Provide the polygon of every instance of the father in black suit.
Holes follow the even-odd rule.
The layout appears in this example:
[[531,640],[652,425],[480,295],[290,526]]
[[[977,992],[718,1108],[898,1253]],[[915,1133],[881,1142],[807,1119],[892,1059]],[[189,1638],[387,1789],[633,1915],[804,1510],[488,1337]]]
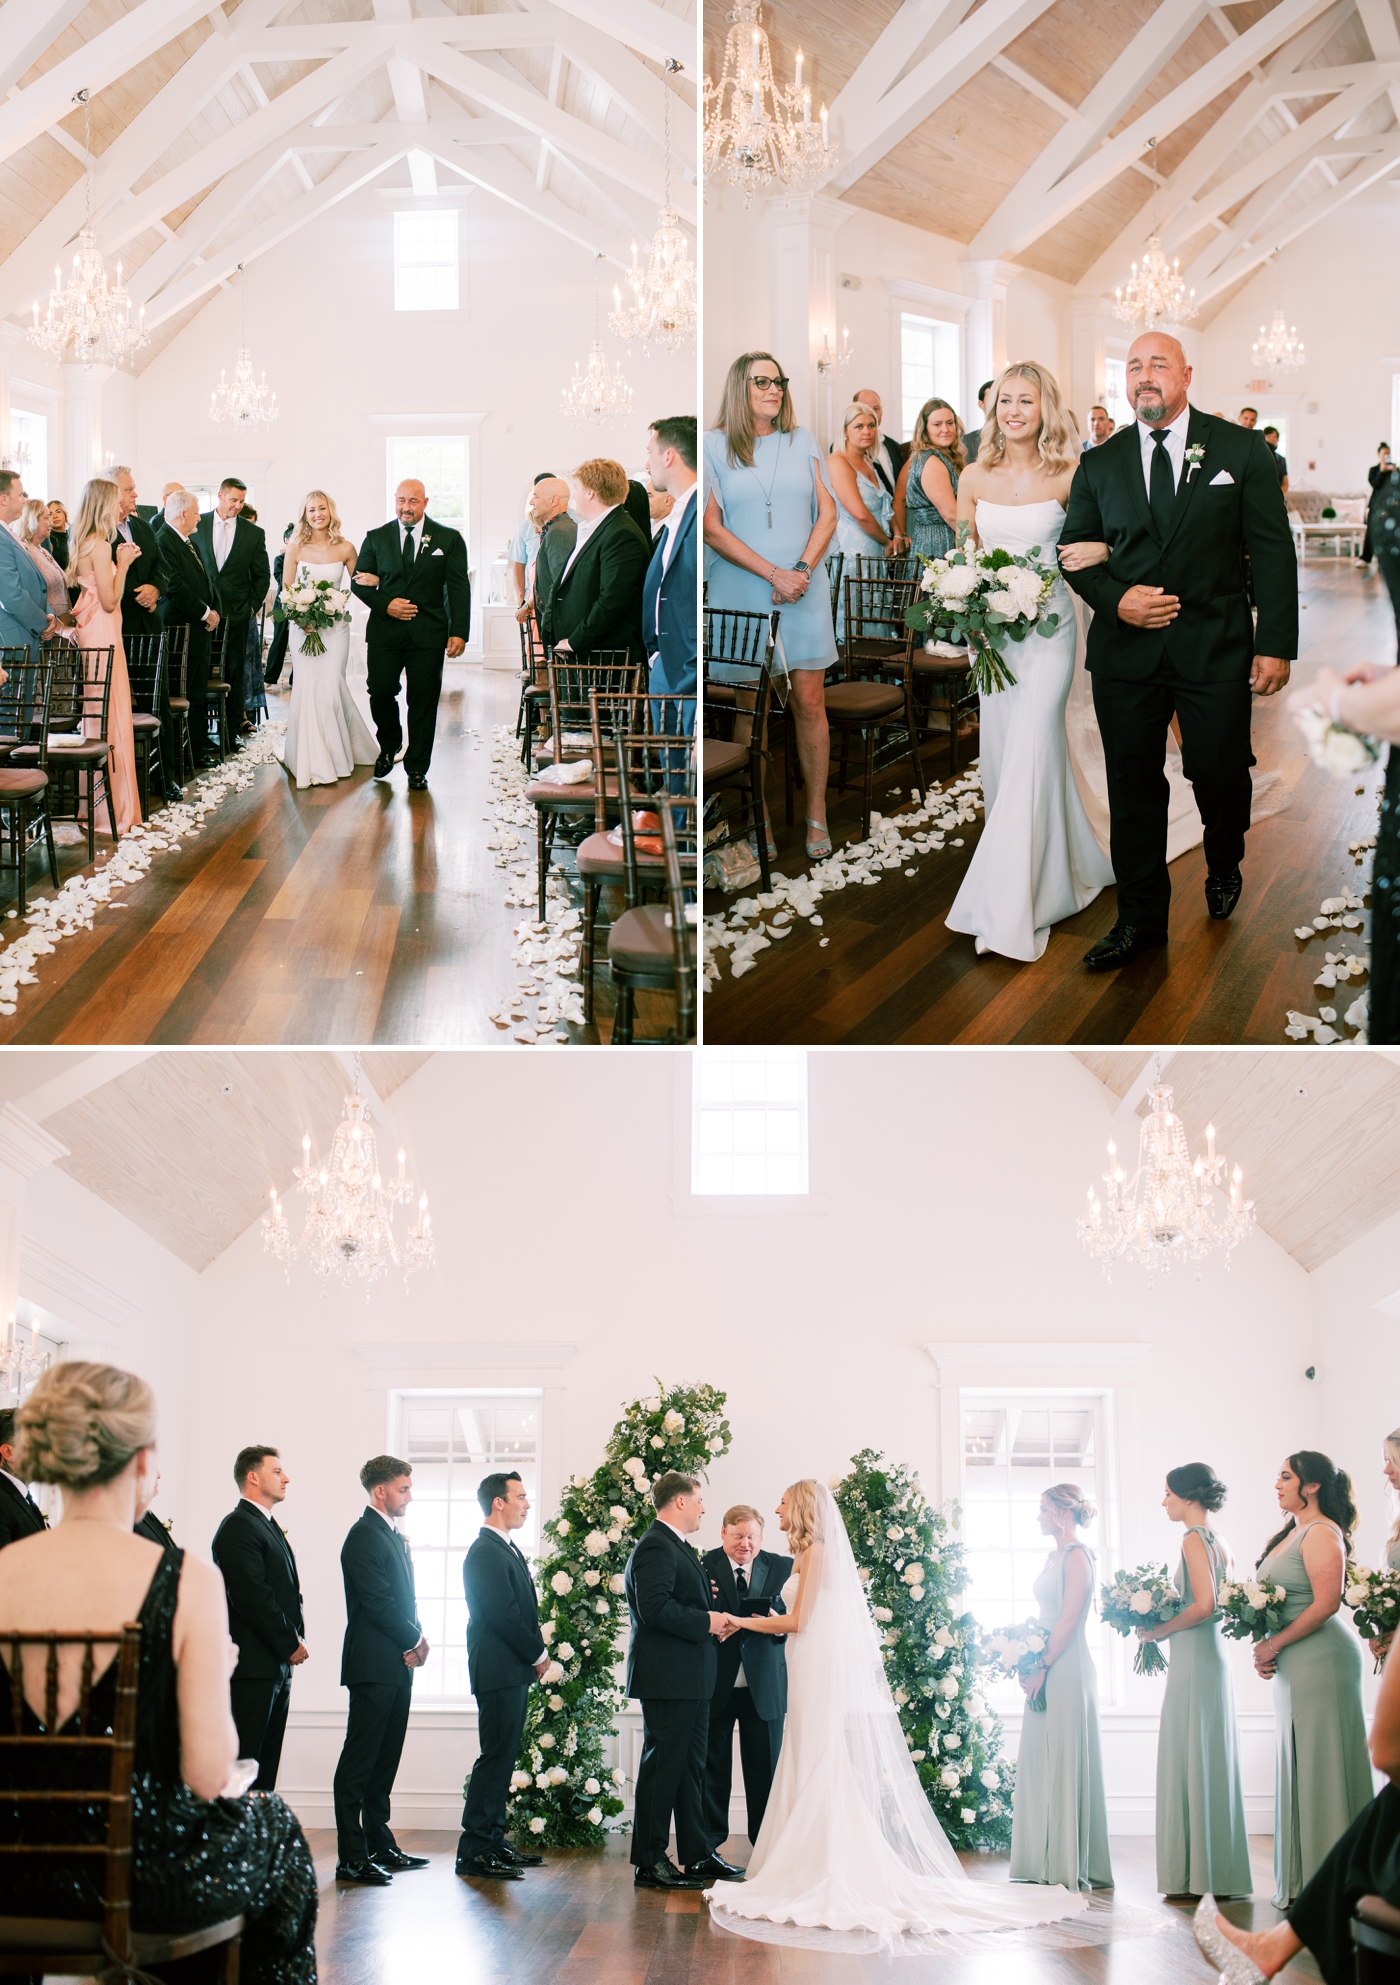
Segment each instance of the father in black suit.
[[238,1648],[238,1662],[229,1686],[241,1757],[258,1759],[259,1771],[253,1790],[274,1791],[290,1698],[291,1668],[307,1660],[302,1600],[294,1554],[272,1511],[284,1500],[289,1483],[276,1448],[249,1445],[237,1455],[233,1470],[241,1501],[222,1522],[213,1541],[212,1555],[225,1580],[231,1634]]
[[15,1427],[16,1409],[0,1410],[0,1548],[48,1528],[47,1520],[30,1495],[27,1485],[15,1475],[16,1455]]
[[621,465],[604,457],[583,462],[569,477],[572,504],[578,520],[576,543],[560,578],[544,604],[540,632],[546,646],[565,659],[584,661],[595,651],[628,650],[634,665],[643,664],[646,654],[642,626],[642,594],[652,543],[627,510],[628,479]]
[[335,1880],[369,1886],[385,1886],[393,1874],[428,1865],[425,1859],[402,1854],[389,1828],[390,1798],[406,1732],[414,1670],[426,1661],[429,1649],[417,1616],[413,1569],[408,1543],[397,1525],[412,1499],[410,1463],[383,1454],[368,1461],[359,1473],[370,1503],[347,1536],[341,1554],[347,1616],[340,1681],[351,1693],[346,1735],[332,1785],[339,1851]]
[[271,571],[263,528],[240,515],[246,501],[246,487],[238,478],[228,477],[220,484],[216,508],[200,517],[194,540],[202,560],[224,625],[224,673],[240,700],[250,621],[259,614],[270,588]]
[[517,1880],[526,1866],[543,1866],[543,1857],[514,1849],[505,1839],[506,1804],[527,1714],[529,1689],[550,1664],[539,1626],[537,1596],[527,1562],[509,1534],[524,1525],[530,1505],[518,1472],[486,1475],[476,1492],[485,1521],[462,1566],[468,1613],[467,1640],[470,1688],[477,1702],[480,1754],[473,1767],[466,1796],[455,1870],[459,1875]]
[[[160,601],[160,614],[166,628],[187,627],[186,690],[191,748],[196,768],[218,762],[209,745],[207,687],[210,662],[210,635],[220,622],[214,594],[193,539],[199,516],[198,498],[192,492],[176,491],[167,497],[165,505],[166,526],[160,541],[164,570],[164,584]],[[171,769],[178,774],[181,762],[177,744],[172,740]]]
[[375,778],[388,779],[404,738],[397,700],[401,679],[407,678],[408,746],[404,761],[410,790],[426,790],[445,660],[462,655],[470,632],[470,583],[465,543],[458,532],[427,517],[425,486],[418,480],[405,480],[395,492],[396,521],[370,531],[361,547],[354,579],[370,609],[367,636],[370,709],[381,751],[373,769]]
[[[1086,651],[1107,766],[1111,857],[1118,888],[1118,921],[1084,958],[1091,970],[1109,969],[1167,941],[1170,888],[1166,850],[1169,787],[1164,768],[1168,727],[1174,712],[1179,720],[1184,764],[1204,826],[1207,909],[1215,920],[1229,917],[1242,891],[1240,867],[1251,810],[1251,695],[1273,695],[1286,684],[1297,649],[1298,607],[1295,551],[1275,465],[1263,437],[1189,406],[1190,367],[1177,339],[1152,331],[1134,341],[1127,360],[1127,393],[1138,418],[1081,457],[1071,488],[1061,542],[1108,541],[1109,562],[1066,572],[1071,585],[1095,609]],[[1246,589],[1247,559],[1258,609],[1255,623]]]
[[[143,512],[150,506],[139,506],[132,469],[120,464],[109,472],[117,485],[120,499],[117,529],[112,545],[122,540],[135,546],[141,555],[129,572],[121,603],[122,638],[160,634],[163,625],[159,609],[164,580],[163,560],[154,529]],[[169,707],[168,673],[161,694],[161,763],[163,775],[163,796],[169,801],[183,797],[178,781],[179,759],[173,717]]]
[[[627,1696],[640,1699],[643,1719],[643,1746],[636,1779],[631,1853],[635,1886],[665,1889],[701,1889],[717,1879],[742,1879],[742,1873],[714,1855],[707,1843],[702,1803],[710,1703],[716,1680],[716,1653],[711,1637],[728,1638],[725,1614],[712,1609],[710,1581],[687,1538],[698,1529],[705,1511],[696,1480],[670,1470],[652,1486],[656,1518],[632,1550],[624,1575],[632,1628],[627,1657]],[[673,1813],[682,1872],[667,1854]]]
[[160,1491],[161,1477],[158,1469],[151,1490],[151,1502],[141,1509],[133,1526],[135,1533],[158,1545],[166,1554],[175,1555],[179,1548],[174,1542],[171,1528],[155,1514],[153,1504]]
[[[757,1841],[781,1746],[787,1694],[784,1639],[774,1635],[744,1632],[730,1638],[718,1649],[716,1685],[710,1708],[704,1799],[709,1851],[712,1856],[728,1839],[733,1737],[737,1722],[746,1801],[746,1829],[751,1843]],[[703,1560],[714,1602],[735,1618],[786,1611],[780,1590],[793,1569],[792,1557],[763,1550],[763,1519],[755,1507],[740,1504],[725,1512],[719,1547],[707,1553]]]

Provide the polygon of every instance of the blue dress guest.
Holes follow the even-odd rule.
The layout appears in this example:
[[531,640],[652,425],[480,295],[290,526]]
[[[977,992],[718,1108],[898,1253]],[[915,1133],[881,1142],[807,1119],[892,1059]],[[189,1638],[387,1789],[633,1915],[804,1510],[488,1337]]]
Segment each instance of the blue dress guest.
[[[695,697],[697,680],[698,622],[697,567],[697,422],[691,415],[655,421],[648,432],[647,465],[654,488],[665,489],[674,501],[654,541],[643,590],[643,629],[650,662],[650,688],[657,693]],[[682,728],[689,732],[695,723],[693,699],[686,707]]]
[[921,408],[914,430],[910,454],[896,488],[894,511],[896,529],[908,537],[910,550],[924,559],[946,557],[956,544],[957,498],[958,478],[966,463],[962,426],[954,409],[945,401],[934,397]]
[[0,523],[6,527],[0,531],[0,646],[29,647],[36,653],[51,622],[45,580],[34,560],[24,550],[9,529],[21,516],[26,499],[18,472],[0,470]]
[[871,457],[880,435],[874,411],[858,402],[848,406],[843,417],[843,445],[829,457],[828,470],[838,509],[837,528],[831,551],[844,554],[843,584],[837,602],[836,633],[839,640],[844,634],[844,577],[859,577],[858,557],[883,557],[903,550],[894,526],[894,494],[878,480]]
[[837,522],[837,507],[822,469],[822,453],[812,432],[797,425],[785,376],[769,352],[742,354],[729,368],[719,418],[705,440],[706,479],[704,521],[709,605],[766,614],[779,607],[782,657],[790,674],[789,698],[806,795],[806,851],[810,860],[824,859],[832,852],[825,814],[830,741],[824,701],[825,671],[837,660],[823,561]]

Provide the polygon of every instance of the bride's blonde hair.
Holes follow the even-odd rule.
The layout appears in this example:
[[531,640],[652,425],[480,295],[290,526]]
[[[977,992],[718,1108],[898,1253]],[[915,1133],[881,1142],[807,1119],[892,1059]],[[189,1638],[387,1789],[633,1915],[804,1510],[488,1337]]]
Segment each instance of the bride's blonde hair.
[[315,499],[325,503],[330,514],[326,529],[328,539],[333,543],[342,537],[342,526],[333,500],[323,490],[313,489],[305,496],[291,541],[291,548],[293,552],[310,542],[313,532],[307,520],[307,511],[311,502]]
[[1010,364],[997,379],[992,399],[992,413],[982,432],[976,459],[980,465],[998,467],[1005,458],[1005,437],[996,418],[996,408],[1003,385],[1008,379],[1024,378],[1038,386],[1042,404],[1038,448],[1041,465],[1048,475],[1057,475],[1077,465],[1079,451],[1061,393],[1053,374],[1037,363],[1027,361]]
[[806,1550],[816,1541],[823,1541],[819,1521],[819,1485],[814,1479],[805,1478],[790,1485],[786,1492],[788,1499],[788,1544],[794,1555]]

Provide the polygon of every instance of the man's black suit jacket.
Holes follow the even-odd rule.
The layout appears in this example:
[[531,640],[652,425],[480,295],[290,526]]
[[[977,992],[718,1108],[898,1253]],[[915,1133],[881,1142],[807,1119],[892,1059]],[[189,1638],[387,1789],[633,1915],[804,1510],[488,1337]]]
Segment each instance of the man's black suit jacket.
[[[1131,423],[1081,457],[1071,485],[1061,542],[1104,540],[1110,545],[1109,562],[1066,574],[1068,582],[1095,610],[1087,645],[1087,666],[1093,674],[1124,680],[1146,680],[1166,660],[1181,679],[1199,682],[1247,679],[1255,654],[1293,659],[1299,646],[1296,554],[1273,456],[1260,435],[1191,408],[1185,447],[1204,449],[1197,468],[1184,461],[1169,527],[1160,533],[1149,506],[1138,422]],[[1164,630],[1140,629],[1118,619],[1118,603],[1131,586],[1159,586],[1182,601],[1178,616]],[[1253,626],[1246,586],[1247,553],[1259,618]]]
[[537,1593],[525,1559],[502,1533],[485,1524],[463,1560],[462,1575],[468,1611],[467,1641],[470,1689],[475,1696],[494,1690],[519,1687],[536,1681],[535,1665],[546,1651],[539,1629]]
[[[449,638],[470,638],[471,594],[466,547],[459,532],[426,516],[411,574],[404,571],[402,528],[396,519],[367,533],[358,555],[357,574],[377,574],[379,586],[356,588],[357,595],[369,608],[368,640],[375,645],[443,653]],[[405,622],[388,614],[390,600],[407,597],[419,608],[415,617]]]
[[[784,1637],[743,1631],[717,1645],[716,1701],[733,1688],[741,1662],[755,1710],[768,1722],[783,1718],[788,1700]],[[721,1547],[704,1554],[705,1571],[719,1591],[714,1610],[740,1615],[786,1612],[780,1590],[793,1569],[793,1558],[761,1549],[748,1566],[748,1599],[739,1600],[732,1565]]]
[[45,1529],[47,1525],[41,1512],[7,1475],[0,1473],[0,1548]]
[[155,1514],[153,1509],[148,1509],[134,1526],[134,1533],[159,1545],[163,1551],[169,1555],[179,1555],[179,1549],[175,1544],[171,1532]]
[[161,535],[160,549],[164,582],[160,604],[160,617],[165,626],[187,624],[203,630],[204,614],[212,608],[219,612],[216,591],[210,584],[202,561],[192,538],[186,539],[172,528],[167,528]]
[[374,1508],[367,1507],[344,1541],[341,1557],[347,1616],[340,1677],[342,1685],[369,1682],[399,1683],[413,1675],[401,1658],[423,1638],[417,1615],[413,1570],[407,1542]]
[[221,1523],[213,1541],[212,1555],[223,1576],[227,1593],[230,1632],[240,1651],[235,1680],[280,1678],[304,1636],[303,1606],[294,1554],[279,1525],[242,1497],[234,1509]]
[[235,519],[234,539],[222,571],[216,566],[213,531],[214,512],[204,512],[200,518],[192,538],[204,566],[218,612],[226,619],[245,620],[257,615],[269,589],[271,573],[263,527],[250,523],[241,516]]
[[551,597],[576,543],[577,527],[576,520],[565,511],[550,520],[544,527],[535,560],[533,601],[536,621],[542,627],[547,602]]
[[629,649],[634,665],[646,659],[642,625],[642,595],[652,544],[621,504],[600,520],[546,602],[540,633],[548,647],[566,639],[575,658],[582,660],[595,651]]
[[[122,597],[122,631],[124,636],[159,634],[162,626],[159,599],[155,608],[147,610],[136,599],[137,588],[154,585],[158,593],[163,592],[164,562],[152,526],[137,514],[127,520],[132,542],[142,555],[128,567]],[[114,548],[123,541],[118,532],[111,541]]]
[[645,1699],[707,1701],[713,1696],[716,1672],[716,1645],[710,1633],[709,1613],[714,1609],[707,1576],[697,1553],[660,1519],[654,1521],[633,1549],[626,1568],[625,1581],[632,1629],[627,1656],[626,1691],[629,1697]]

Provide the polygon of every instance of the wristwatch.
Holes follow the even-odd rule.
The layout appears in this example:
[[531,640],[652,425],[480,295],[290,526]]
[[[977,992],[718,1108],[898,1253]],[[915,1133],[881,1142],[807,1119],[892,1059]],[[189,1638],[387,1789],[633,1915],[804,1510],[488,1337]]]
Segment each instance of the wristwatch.
[[806,575],[810,575],[810,568],[807,562],[803,560],[799,560],[794,562],[793,570],[800,572]]

